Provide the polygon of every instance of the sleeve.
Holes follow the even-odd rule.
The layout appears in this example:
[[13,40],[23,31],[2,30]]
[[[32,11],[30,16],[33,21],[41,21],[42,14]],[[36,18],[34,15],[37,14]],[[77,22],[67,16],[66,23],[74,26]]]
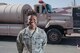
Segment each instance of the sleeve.
[[23,52],[23,48],[24,46],[22,42],[22,33],[20,32],[17,37],[17,47],[18,53],[22,53]]
[[47,36],[45,31],[43,29],[43,41],[42,46],[46,46],[47,42]]

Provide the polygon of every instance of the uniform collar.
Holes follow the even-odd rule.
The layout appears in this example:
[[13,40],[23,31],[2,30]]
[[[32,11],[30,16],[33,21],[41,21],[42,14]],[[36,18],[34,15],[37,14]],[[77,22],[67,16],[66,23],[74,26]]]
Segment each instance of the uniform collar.
[[[38,33],[39,29],[40,28],[36,27],[36,31],[34,32]],[[25,29],[29,31],[29,26]]]

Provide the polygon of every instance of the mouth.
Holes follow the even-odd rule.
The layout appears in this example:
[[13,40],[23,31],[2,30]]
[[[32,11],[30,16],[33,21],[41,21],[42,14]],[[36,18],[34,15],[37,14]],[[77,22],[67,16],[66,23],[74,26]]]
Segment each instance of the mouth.
[[31,22],[29,23],[33,23],[35,22]]
[[30,25],[34,24],[34,22],[30,22]]

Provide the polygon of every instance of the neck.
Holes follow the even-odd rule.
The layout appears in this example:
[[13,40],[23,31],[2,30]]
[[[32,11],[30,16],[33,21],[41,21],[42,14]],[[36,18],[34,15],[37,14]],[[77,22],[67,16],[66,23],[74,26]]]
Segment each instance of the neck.
[[29,26],[30,31],[31,30],[35,30],[37,28],[35,27]]

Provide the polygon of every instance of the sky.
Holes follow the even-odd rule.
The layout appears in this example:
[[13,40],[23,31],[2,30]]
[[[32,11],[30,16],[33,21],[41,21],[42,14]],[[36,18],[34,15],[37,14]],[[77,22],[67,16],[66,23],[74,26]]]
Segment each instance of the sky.
[[[73,2],[74,0],[47,0],[43,0],[44,2],[49,4],[53,7],[51,8],[59,8],[71,6],[73,5]],[[0,3],[4,3],[13,4],[28,4],[32,6],[32,7],[36,4],[37,4],[39,0],[0,0]],[[80,0],[75,0],[77,2],[76,3],[77,6],[80,5]]]

